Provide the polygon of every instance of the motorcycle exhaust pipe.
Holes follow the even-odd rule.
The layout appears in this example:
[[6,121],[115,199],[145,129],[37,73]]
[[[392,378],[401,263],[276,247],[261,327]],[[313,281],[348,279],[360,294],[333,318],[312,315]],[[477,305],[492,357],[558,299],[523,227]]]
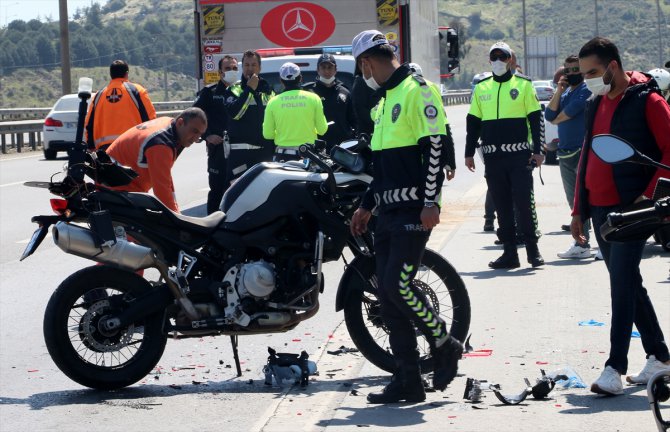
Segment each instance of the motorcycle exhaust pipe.
[[116,243],[110,246],[98,246],[95,235],[91,230],[60,221],[52,229],[52,234],[55,244],[64,252],[99,262],[105,264],[119,267],[127,270],[134,271],[154,266],[155,260],[152,250],[145,246],[130,242],[123,238],[116,237]]

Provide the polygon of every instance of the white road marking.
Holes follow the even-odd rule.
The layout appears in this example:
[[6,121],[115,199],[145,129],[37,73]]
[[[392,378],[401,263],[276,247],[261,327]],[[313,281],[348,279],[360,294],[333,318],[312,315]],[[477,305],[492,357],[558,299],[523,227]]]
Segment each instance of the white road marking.
[[2,187],[14,186],[17,185],[21,185],[28,180],[21,180],[23,181],[14,182],[0,185],[0,189]]

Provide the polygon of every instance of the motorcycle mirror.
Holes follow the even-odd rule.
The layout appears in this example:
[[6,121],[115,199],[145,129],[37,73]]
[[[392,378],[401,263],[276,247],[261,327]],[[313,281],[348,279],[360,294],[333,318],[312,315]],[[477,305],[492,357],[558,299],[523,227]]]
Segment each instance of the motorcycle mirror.
[[607,134],[595,135],[592,140],[592,149],[598,158],[609,164],[615,164],[624,162],[628,162],[657,167],[670,170],[670,166],[663,164],[652,159],[636,150],[631,144],[616,136]]
[[355,151],[357,147],[359,144],[359,140],[355,139],[344,141],[338,146],[347,150],[351,151]]
[[635,149],[627,142],[613,135],[596,135],[592,141],[592,148],[595,154],[602,160],[607,163],[612,164],[624,162],[633,158],[636,154]]

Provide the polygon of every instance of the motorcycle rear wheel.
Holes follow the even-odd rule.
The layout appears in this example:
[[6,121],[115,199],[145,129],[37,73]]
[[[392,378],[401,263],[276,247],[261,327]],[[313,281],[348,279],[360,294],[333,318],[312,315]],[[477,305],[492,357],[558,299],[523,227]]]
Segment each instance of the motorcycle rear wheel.
[[[375,267],[369,264],[358,268],[366,282],[364,290],[351,290],[346,298],[344,308],[345,321],[352,340],[364,357],[376,366],[392,374],[396,366],[388,341],[388,331],[383,322],[380,312],[381,308],[377,294]],[[443,256],[431,250],[426,249],[418,272],[413,282],[414,286],[422,291],[431,302],[433,306],[450,328],[450,334],[460,341],[464,341],[468,333],[471,315],[469,296],[464,283],[453,266]],[[428,342],[417,329],[417,340],[420,353],[420,365],[422,373],[433,372],[433,363]]]
[[77,271],[62,282],[52,295],[45,311],[43,330],[46,346],[51,357],[60,370],[71,379],[84,386],[102,390],[111,390],[126,387],[142,379],[154,368],[162,356],[168,338],[163,332],[163,313],[145,316],[140,320],[116,331],[105,331],[99,324],[105,316],[119,313],[132,300],[151,287],[145,280],[136,274],[105,266],[94,266]]

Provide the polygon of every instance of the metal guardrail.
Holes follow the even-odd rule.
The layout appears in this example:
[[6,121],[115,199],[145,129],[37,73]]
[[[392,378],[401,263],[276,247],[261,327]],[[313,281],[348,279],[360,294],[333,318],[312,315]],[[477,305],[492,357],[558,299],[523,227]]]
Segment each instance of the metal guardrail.
[[[22,152],[24,145],[28,145],[33,151],[43,144],[43,132],[44,118],[37,120],[6,121],[0,122],[0,150],[2,154],[7,154],[9,149],[15,148],[18,153]],[[156,116],[168,116],[175,117],[184,109],[174,109],[172,110],[158,111]],[[186,106],[192,106],[191,102]],[[26,134],[28,138],[26,143]]]
[[[31,120],[44,119],[52,108],[51,107],[41,108],[0,108],[0,122],[23,120]],[[164,111],[181,110],[185,109],[193,105],[193,101],[170,101],[166,102],[152,102],[156,110]]]
[[448,91],[442,95],[444,106],[450,105],[469,104],[471,97],[471,90],[458,90],[456,91]]

